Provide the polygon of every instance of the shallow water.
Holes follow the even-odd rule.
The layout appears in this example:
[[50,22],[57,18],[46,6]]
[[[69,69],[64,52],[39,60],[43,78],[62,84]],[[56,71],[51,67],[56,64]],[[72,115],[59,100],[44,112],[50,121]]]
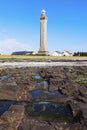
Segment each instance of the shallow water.
[[58,96],[63,95],[58,91],[57,90],[47,93],[50,95],[54,95],[52,96],[57,95]]
[[34,77],[33,75],[33,80],[34,78],[38,87],[37,90],[32,90],[34,91],[28,92],[31,94],[33,101],[34,102],[30,104],[27,108],[27,110],[30,116],[36,116],[37,118],[41,117],[40,118],[51,120],[58,120],[56,119],[60,120],[62,119],[66,120],[72,118],[72,113],[69,107],[68,106],[64,106],[64,104],[59,105],[59,104],[54,101],[56,100],[57,102],[57,98],[61,98],[65,95],[63,95],[58,91],[57,90],[53,91],[49,92],[51,91],[48,91],[48,87],[50,88],[48,81],[44,79],[40,76],[39,75],[35,75]]
[[60,119],[65,120],[71,120],[72,118],[72,114],[70,109],[69,108],[69,107],[63,105],[55,104],[57,103],[43,102],[39,102],[37,103],[33,103],[27,107],[28,112],[30,116],[35,116],[39,118],[39,117],[46,120],[62,120]]
[[16,101],[0,101],[0,116],[6,111],[8,110],[10,106],[16,104]]
[[14,79],[14,77],[8,76],[0,76],[0,80],[6,80],[10,79],[10,80]]
[[33,90],[35,91],[31,91],[30,93],[32,96],[32,98],[37,98],[41,96],[43,92],[42,90]]
[[61,106],[54,103],[46,102],[38,102],[40,103],[35,103],[33,104],[34,110],[34,112],[42,112],[43,111],[51,114],[55,112],[56,114],[61,115],[69,116],[71,113],[70,114],[70,109],[69,108],[65,106]]
[[45,94],[46,95],[51,96],[49,95],[53,96],[57,95],[55,96],[60,96],[62,94],[58,91],[48,92],[49,91],[39,90],[40,89],[32,91],[30,93],[32,96],[32,98],[36,99],[34,98],[39,98],[43,95]]
[[35,75],[31,77],[37,80],[39,80],[43,78],[39,75]]
[[39,75],[35,75],[31,77],[35,80],[36,80],[37,83],[36,84],[38,87],[38,89],[42,89],[40,88],[44,89],[48,89],[49,87],[48,81],[44,79]]

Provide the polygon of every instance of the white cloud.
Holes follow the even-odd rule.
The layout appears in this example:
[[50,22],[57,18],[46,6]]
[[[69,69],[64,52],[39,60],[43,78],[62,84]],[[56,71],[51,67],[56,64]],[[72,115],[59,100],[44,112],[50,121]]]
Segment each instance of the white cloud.
[[15,51],[30,51],[31,50],[29,45],[24,43],[19,42],[15,39],[7,39],[3,41],[0,41],[0,53],[3,54],[10,54]]

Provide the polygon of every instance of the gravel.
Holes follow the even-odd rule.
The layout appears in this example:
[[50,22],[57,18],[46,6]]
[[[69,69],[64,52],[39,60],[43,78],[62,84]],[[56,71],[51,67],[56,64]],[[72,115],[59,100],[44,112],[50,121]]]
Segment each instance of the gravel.
[[57,62],[47,61],[49,62],[30,62],[26,61],[20,62],[19,61],[15,62],[14,61],[12,62],[0,62],[0,67],[3,68],[3,67],[6,68],[19,67],[17,68],[24,67],[44,67],[57,66],[87,66],[87,61],[75,61],[71,62],[73,61],[69,62],[71,61],[67,62],[69,61],[65,62],[61,61]]

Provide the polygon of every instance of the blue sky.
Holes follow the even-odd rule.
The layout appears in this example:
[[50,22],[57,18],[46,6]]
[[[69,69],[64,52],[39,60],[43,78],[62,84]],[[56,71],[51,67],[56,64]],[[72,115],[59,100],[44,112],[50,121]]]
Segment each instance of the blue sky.
[[27,50],[32,50],[36,52],[39,50],[40,40],[40,21],[39,19],[41,14],[41,10],[44,9],[46,10],[46,13],[48,17],[48,44],[49,52],[52,53],[55,51],[59,51],[62,52],[63,50],[67,50],[72,52],[81,51],[87,51],[87,0],[0,0],[0,53],[5,54],[9,54],[13,52],[14,51],[19,51],[24,50],[29,51]]

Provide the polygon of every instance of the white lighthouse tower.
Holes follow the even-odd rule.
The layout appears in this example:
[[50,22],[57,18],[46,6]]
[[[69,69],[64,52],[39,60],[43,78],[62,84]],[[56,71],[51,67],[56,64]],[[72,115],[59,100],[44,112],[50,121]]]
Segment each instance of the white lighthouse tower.
[[47,21],[48,19],[46,15],[46,11],[44,10],[41,11],[40,22],[40,48],[38,52],[40,54],[48,55],[49,54],[47,44]]

